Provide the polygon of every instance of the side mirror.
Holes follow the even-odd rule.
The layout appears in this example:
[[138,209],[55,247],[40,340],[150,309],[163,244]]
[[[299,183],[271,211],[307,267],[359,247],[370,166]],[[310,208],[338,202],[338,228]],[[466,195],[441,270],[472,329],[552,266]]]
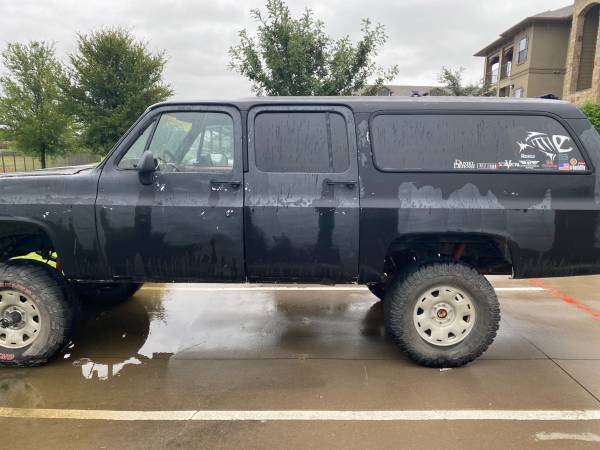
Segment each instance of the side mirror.
[[139,177],[141,184],[148,185],[152,183],[154,178],[154,173],[156,172],[157,166],[156,162],[151,151],[148,150],[144,152],[140,158],[136,167],[138,172]]

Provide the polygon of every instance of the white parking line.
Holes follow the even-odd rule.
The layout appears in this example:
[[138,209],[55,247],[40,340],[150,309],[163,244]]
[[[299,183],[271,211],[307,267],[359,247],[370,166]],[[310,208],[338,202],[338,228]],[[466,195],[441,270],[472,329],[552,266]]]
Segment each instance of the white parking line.
[[588,432],[580,433],[572,433],[550,432],[538,432],[535,436],[535,441],[549,441],[566,440],[570,440],[588,442],[600,442],[600,435]]
[[[362,286],[241,286],[237,287],[227,286],[202,287],[190,286],[182,286],[167,284],[163,286],[144,286],[142,290],[158,291],[167,290],[190,291],[206,292],[211,291],[367,291],[368,289]],[[499,287],[494,289],[499,292],[506,291],[543,291],[544,289],[540,287]]]
[[583,421],[600,420],[600,410],[442,410],[420,411],[351,411],[303,410],[269,411],[259,410],[237,411],[221,410],[155,411],[93,410],[55,409],[0,408],[0,418],[91,420],[126,421],[438,421],[445,420],[454,421],[458,420],[475,421],[485,420],[490,421]]

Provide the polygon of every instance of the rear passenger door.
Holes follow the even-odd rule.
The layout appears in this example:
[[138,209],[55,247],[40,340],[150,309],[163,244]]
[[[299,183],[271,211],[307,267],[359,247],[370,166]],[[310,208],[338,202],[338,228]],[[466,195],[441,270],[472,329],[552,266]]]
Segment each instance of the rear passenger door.
[[244,212],[246,273],[248,278],[255,281],[275,279],[280,280],[314,282],[348,282],[358,279],[358,235],[359,201],[356,144],[353,115],[349,109],[336,106],[262,106],[251,109],[248,115],[248,172],[245,177],[245,203]]

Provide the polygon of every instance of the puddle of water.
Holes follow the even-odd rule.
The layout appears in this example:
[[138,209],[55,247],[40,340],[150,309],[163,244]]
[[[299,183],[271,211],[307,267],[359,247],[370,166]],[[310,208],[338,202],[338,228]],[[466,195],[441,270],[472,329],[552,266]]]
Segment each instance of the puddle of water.
[[373,306],[374,298],[367,292],[305,292],[251,291],[247,292],[223,291],[192,291],[166,290],[142,290],[130,301],[118,306],[87,305],[80,328],[72,343],[61,356],[80,369],[84,380],[109,381],[127,371],[129,366],[140,366],[155,358],[168,358],[176,354],[184,358],[202,359],[207,358],[250,357],[255,358],[312,356],[316,353],[333,352],[341,344],[362,341],[367,337],[380,343],[384,340],[383,324],[379,305]]

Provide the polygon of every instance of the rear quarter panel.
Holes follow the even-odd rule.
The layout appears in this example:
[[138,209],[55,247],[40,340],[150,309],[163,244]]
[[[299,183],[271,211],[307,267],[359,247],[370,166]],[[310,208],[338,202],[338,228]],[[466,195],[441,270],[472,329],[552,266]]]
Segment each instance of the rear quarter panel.
[[[381,172],[374,166],[369,135],[369,114],[359,114],[356,119],[359,148],[360,198],[361,205],[360,228],[360,277],[363,282],[377,281],[383,271],[383,261],[391,243],[404,236],[425,233],[474,233],[504,238],[509,246],[515,278],[577,275],[600,273],[600,221],[599,210],[600,190],[596,173],[581,174],[521,173],[424,173]],[[584,144],[590,162],[596,167],[600,167],[600,140],[585,119],[570,119],[567,123]]]

